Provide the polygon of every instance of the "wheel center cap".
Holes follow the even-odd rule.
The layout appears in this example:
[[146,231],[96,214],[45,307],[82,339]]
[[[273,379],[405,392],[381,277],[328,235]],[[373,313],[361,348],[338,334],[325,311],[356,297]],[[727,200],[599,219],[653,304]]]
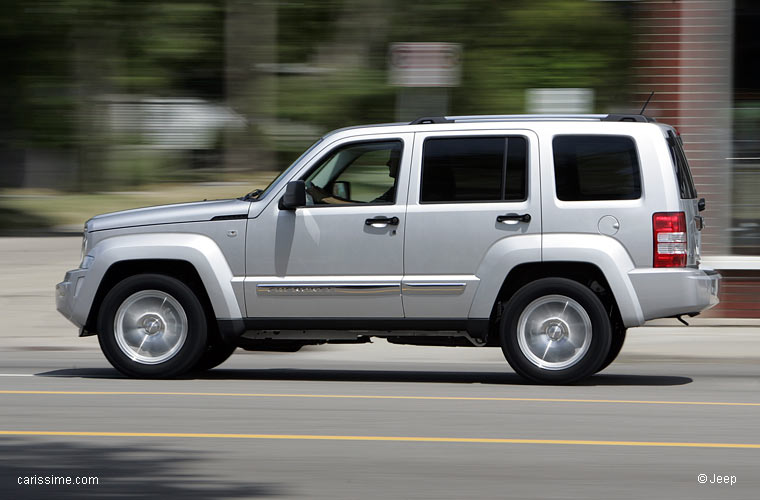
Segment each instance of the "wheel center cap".
[[155,316],[149,315],[144,318],[142,322],[142,327],[147,335],[153,335],[162,331],[164,326],[162,320]]
[[564,328],[560,324],[554,323],[547,327],[545,331],[550,340],[555,341],[559,340],[566,335]]

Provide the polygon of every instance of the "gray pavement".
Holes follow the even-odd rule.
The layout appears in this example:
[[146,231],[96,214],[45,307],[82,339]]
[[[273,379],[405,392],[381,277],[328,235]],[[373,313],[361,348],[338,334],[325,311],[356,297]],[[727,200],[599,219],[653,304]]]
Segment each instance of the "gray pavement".
[[[661,326],[633,329],[619,359],[603,372],[578,385],[562,387],[528,385],[510,371],[498,349],[414,347],[386,344],[315,346],[292,354],[239,352],[217,370],[179,380],[147,381],[124,379],[101,356],[94,338],[77,339],[75,328],[54,312],[53,287],[66,270],[77,265],[79,242],[76,238],[0,238],[0,312],[5,322],[0,332],[0,498],[267,498],[367,499],[562,498],[632,499],[636,498],[757,499],[760,459],[760,327]],[[98,476],[98,486],[19,486],[19,477]],[[711,483],[715,476],[735,476],[735,484]],[[699,484],[698,474],[706,474],[707,484]]]
[[[96,352],[57,352],[21,351],[2,364],[0,401],[0,498],[54,497],[59,498],[266,498],[369,499],[558,498],[631,499],[642,498],[757,499],[760,449],[724,447],[735,445],[760,445],[758,425],[760,364],[729,361],[702,362],[621,361],[582,384],[569,387],[529,386],[498,362],[415,361],[391,359],[314,358],[313,352],[282,355],[235,354],[227,364],[202,376],[164,382],[122,379]],[[98,477],[97,487],[29,487],[16,484],[19,477],[54,475]],[[698,474],[735,476],[734,485],[698,483]],[[43,435],[14,435],[20,431],[37,431]],[[50,435],[61,432],[76,432],[82,435]]]

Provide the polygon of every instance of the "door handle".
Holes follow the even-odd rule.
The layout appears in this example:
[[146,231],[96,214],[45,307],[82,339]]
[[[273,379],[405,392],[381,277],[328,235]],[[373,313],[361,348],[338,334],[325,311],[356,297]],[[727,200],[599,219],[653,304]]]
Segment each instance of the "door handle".
[[499,215],[496,219],[498,223],[510,224],[516,224],[519,222],[523,222],[527,223],[531,221],[531,214],[507,214],[505,215]]
[[395,226],[399,224],[399,218],[395,216],[389,218],[387,217],[380,216],[375,218],[365,219],[365,225],[375,227],[384,227],[390,225]]

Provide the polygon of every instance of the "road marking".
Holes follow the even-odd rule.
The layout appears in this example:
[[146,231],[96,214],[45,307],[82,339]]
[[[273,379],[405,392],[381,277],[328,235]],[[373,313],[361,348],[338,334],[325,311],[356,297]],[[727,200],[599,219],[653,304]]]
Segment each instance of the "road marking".
[[410,396],[388,395],[351,395],[329,394],[294,394],[272,393],[222,393],[200,392],[170,392],[148,391],[64,391],[42,390],[0,390],[0,395],[125,395],[148,396],[186,396],[209,397],[275,398],[317,398],[340,399],[369,399],[467,401],[533,402],[586,403],[617,404],[683,405],[726,406],[737,406],[760,407],[760,403],[739,402],[670,401],[648,400],[585,399],[557,398],[486,397],[450,396]]
[[736,443],[630,441],[578,440],[491,438],[426,437],[412,436],[363,436],[341,435],[301,435],[279,434],[238,434],[216,433],[158,433],[136,432],[104,432],[82,431],[26,431],[0,430],[0,436],[44,436],[67,437],[134,437],[199,438],[234,439],[291,440],[348,441],[414,442],[451,443],[490,444],[535,444],[558,445],[651,447],[702,448],[760,449],[760,444]]

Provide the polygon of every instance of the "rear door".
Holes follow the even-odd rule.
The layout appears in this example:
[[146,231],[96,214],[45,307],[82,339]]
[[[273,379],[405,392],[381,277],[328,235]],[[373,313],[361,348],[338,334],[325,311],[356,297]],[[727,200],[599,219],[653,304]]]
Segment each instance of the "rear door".
[[[478,275],[479,266],[488,259],[488,253],[501,240],[519,235],[541,233],[540,186],[538,168],[538,138],[534,132],[526,130],[488,131],[418,132],[415,137],[406,221],[402,294],[405,317],[411,318],[468,319],[473,298],[482,277]],[[524,250],[531,260],[541,261],[541,249],[539,244]]]

